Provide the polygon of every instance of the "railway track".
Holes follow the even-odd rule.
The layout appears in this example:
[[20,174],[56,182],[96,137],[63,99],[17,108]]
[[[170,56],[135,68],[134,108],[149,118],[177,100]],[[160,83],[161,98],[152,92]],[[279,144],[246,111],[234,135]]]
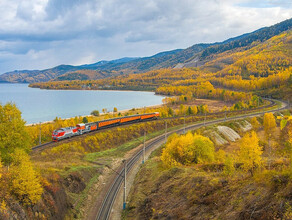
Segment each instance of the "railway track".
[[[114,202],[122,184],[124,181],[123,176],[124,172],[124,168],[120,168],[119,175],[118,174],[112,183],[110,187],[95,218],[97,220],[105,220],[109,219]],[[168,136],[174,133],[182,134],[185,131],[193,130],[205,126],[219,123],[233,120],[244,119],[244,118],[258,116],[268,112],[274,112],[286,109],[287,107],[286,103],[282,102],[283,107],[275,110],[264,111],[259,113],[253,113],[246,115],[236,116],[230,117],[227,119],[224,118],[205,122],[206,123],[201,123],[193,125],[187,126],[189,127],[179,129],[175,131],[169,132],[165,135]],[[139,150],[133,157],[128,160],[127,166],[126,173],[129,173],[134,165],[141,157],[143,153],[143,149]],[[145,146],[145,150],[148,151],[152,149],[156,145],[163,142],[166,136],[162,135],[157,138],[149,143]],[[272,103],[275,104],[275,101],[271,100]]]
[[[228,114],[235,114],[233,113],[239,114],[244,113],[249,110],[238,110],[236,111],[231,111],[221,112],[209,113],[205,115],[207,117],[212,116],[220,115],[224,115],[224,114],[228,116]],[[48,142],[32,147],[32,149],[33,151],[41,149],[43,149],[55,143],[56,142],[50,141],[52,142]],[[254,110],[258,110],[272,107],[276,105],[275,101],[271,99],[265,99],[271,102],[270,103],[270,104],[253,109]],[[182,118],[185,116],[177,116],[176,117],[160,118],[156,120],[164,120],[162,121],[168,120],[172,120]],[[101,130],[94,131],[89,133],[83,134],[84,136],[93,134],[99,132],[101,132],[103,129],[99,129]],[[146,120],[142,122],[136,122],[128,123],[120,126],[124,126],[129,125],[135,123],[135,124],[139,123],[143,123],[148,120]],[[72,139],[80,137],[81,136],[75,136],[73,137],[69,138]],[[193,117],[195,116],[186,116],[184,117],[186,118]],[[196,116],[201,116],[203,117],[204,115],[198,115]],[[103,128],[105,129],[112,128],[110,127],[106,128]],[[65,140],[66,139],[62,140],[65,141]]]

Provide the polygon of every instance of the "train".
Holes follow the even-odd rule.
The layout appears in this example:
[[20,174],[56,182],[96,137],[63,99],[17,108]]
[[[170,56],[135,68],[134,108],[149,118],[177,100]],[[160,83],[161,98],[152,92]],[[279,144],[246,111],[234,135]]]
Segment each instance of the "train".
[[55,142],[60,141],[60,140],[80,135],[94,131],[106,128],[132,123],[145,121],[158,119],[160,116],[159,112],[155,112],[151,113],[135,115],[134,115],[116,118],[113,118],[105,120],[88,123],[80,123],[73,127],[60,128],[56,130],[54,130],[52,136],[52,140]]

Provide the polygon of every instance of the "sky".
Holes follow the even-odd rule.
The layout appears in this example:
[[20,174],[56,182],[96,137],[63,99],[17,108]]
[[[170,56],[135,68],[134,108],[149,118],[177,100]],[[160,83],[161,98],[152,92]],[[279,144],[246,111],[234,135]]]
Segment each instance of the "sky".
[[272,25],[292,17],[292,0],[28,0],[0,0],[0,74],[9,71],[29,69],[46,69],[62,64],[76,65],[94,63],[103,60],[110,60],[125,57],[139,57],[150,56],[160,52],[181,48],[183,49],[198,43],[208,43],[219,42],[263,27]]

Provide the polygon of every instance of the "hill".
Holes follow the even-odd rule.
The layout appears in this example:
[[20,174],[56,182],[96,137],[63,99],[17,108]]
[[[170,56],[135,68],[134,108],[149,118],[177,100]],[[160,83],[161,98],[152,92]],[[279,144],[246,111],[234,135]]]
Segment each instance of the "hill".
[[153,70],[145,73],[119,76],[97,80],[77,80],[73,82],[67,81],[61,81],[42,83],[35,83],[30,86],[48,89],[102,89],[131,90],[151,90],[159,94],[177,96],[185,95],[190,97],[205,98],[221,98],[228,93],[218,94],[219,91],[223,92],[229,90],[234,91],[253,92],[262,96],[270,95],[276,98],[284,98],[289,99],[292,94],[291,86],[292,82],[291,68],[292,64],[292,31],[286,31],[264,42],[255,44],[251,47],[237,48],[213,55],[212,59],[201,66],[196,68],[181,68]]
[[[269,152],[268,142],[262,130],[253,128],[255,131],[245,133],[237,121],[224,124],[236,130],[242,138],[237,141],[230,141],[222,145],[216,144],[207,153],[206,146],[202,141],[211,140],[198,134],[172,135],[162,147],[156,150],[139,171],[128,197],[127,209],[123,212],[123,219],[252,219],[291,219],[291,186],[291,158],[289,150],[285,151],[287,145],[291,146],[288,140],[286,131],[278,127],[274,129],[273,143],[278,147],[272,149],[273,153],[272,160]],[[218,132],[218,127],[211,126],[201,130],[197,133],[207,135],[212,130]],[[200,151],[195,149],[200,147],[200,143],[205,150]],[[169,157],[164,156],[169,152]],[[201,155],[200,160],[195,160]],[[176,140],[181,140],[177,144]]]
[[82,80],[93,79],[101,79],[114,76],[135,73],[140,73],[163,68],[171,68],[194,67],[202,66],[207,62],[213,60],[216,55],[220,53],[236,49],[245,48],[250,48],[268,39],[292,28],[292,19],[290,19],[274,25],[270,27],[263,28],[251,33],[245,34],[219,43],[209,44],[197,44],[185,49],[180,49],[169,51],[159,53],[153,56],[140,58],[125,58],[109,61],[102,61],[92,64],[78,66],[66,65],[62,65],[52,68],[44,70],[24,70],[5,73],[0,76],[0,82],[26,82],[30,83],[37,82],[44,82],[52,80],[74,80],[78,79]]
[[[92,71],[96,72],[94,77],[86,76],[85,79],[98,79],[109,77],[115,75],[110,72],[104,71],[94,71],[99,67],[101,67],[105,65],[120,64],[124,62],[135,59],[136,58],[122,58],[122,59],[110,61],[101,61],[93,64],[77,66],[67,65],[60,65],[53,68],[42,70],[26,70],[16,71],[5,73],[0,76],[0,82],[22,83],[45,82],[57,79],[61,80],[68,79],[66,80],[77,79],[84,79],[82,75],[87,75],[87,72],[83,70],[88,70],[92,76]],[[81,69],[83,73],[80,73]],[[80,74],[80,76],[76,76]],[[61,76],[61,78],[57,78]],[[73,76],[70,75],[73,74]]]

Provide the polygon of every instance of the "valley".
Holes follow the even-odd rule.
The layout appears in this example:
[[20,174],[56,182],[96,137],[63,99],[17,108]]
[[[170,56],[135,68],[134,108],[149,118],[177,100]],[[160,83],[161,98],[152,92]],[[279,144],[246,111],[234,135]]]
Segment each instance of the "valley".
[[[10,102],[0,104],[0,219],[96,219],[99,214],[101,219],[290,219],[292,215],[291,181],[292,177],[292,116],[292,18],[276,24],[217,43],[208,43],[196,44],[185,49],[177,49],[161,53],[148,57],[128,57],[110,61],[101,61],[91,64],[75,65],[61,65],[50,69],[29,71],[24,70],[11,72],[0,75],[0,82],[30,83],[31,88],[40,88],[39,92],[80,92],[79,106],[89,96],[87,92],[98,90],[119,90],[148,91],[164,97],[161,105],[149,107],[136,106],[128,110],[119,111],[114,104],[109,110],[106,106],[97,106],[99,102],[96,97],[89,100],[93,103],[98,103],[91,110],[91,115],[63,119],[57,116],[55,120],[39,125],[26,126],[21,112],[15,104]],[[154,112],[160,115],[157,120],[142,121],[109,128],[49,144],[36,150],[31,147],[38,146],[40,131],[43,142],[51,142],[53,130],[84,124],[86,125],[100,121]],[[123,161],[132,162],[132,157],[136,165],[128,172],[129,180],[126,199],[122,200],[123,191],[118,189],[123,182]],[[147,159],[142,164],[143,146],[145,140]],[[108,192],[113,194],[107,205],[102,206]],[[106,101],[113,102],[113,97],[107,98],[104,91],[98,91]],[[117,98],[126,103],[135,100],[128,94],[124,99]],[[115,190],[110,190],[115,179],[117,179]],[[139,100],[143,103],[146,95]]]

